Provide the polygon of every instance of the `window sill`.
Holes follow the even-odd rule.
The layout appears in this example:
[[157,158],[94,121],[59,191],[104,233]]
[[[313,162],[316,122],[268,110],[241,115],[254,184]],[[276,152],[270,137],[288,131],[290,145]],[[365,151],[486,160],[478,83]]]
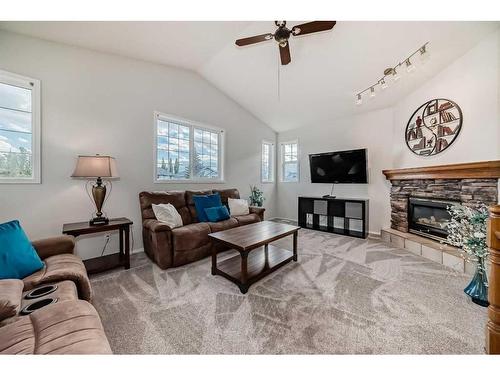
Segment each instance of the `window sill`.
[[163,181],[155,180],[154,183],[157,184],[224,184],[227,182],[224,180],[167,180]]
[[0,179],[0,184],[41,184],[41,180],[39,179]]

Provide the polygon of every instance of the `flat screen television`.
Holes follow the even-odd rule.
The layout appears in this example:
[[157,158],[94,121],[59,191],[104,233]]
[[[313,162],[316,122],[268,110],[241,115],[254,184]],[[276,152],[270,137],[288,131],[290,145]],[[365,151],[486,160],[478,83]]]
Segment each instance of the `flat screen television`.
[[311,178],[311,183],[367,183],[367,162],[366,149],[358,149],[356,150],[342,151],[314,154],[309,155]]

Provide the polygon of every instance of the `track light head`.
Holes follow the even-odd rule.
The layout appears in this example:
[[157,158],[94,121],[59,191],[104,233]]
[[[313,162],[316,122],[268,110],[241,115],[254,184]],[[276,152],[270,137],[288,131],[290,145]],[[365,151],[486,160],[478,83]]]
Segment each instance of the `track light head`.
[[385,80],[385,77],[383,77],[379,82],[382,89],[384,90],[388,88],[388,86]]
[[376,95],[374,86],[370,87],[370,98],[374,98]]
[[362,103],[362,99],[361,94],[357,94],[356,105],[361,105]]
[[411,63],[409,57],[408,60],[407,58],[405,62],[406,66],[406,69],[408,73],[413,73],[411,72],[415,71],[415,66]]

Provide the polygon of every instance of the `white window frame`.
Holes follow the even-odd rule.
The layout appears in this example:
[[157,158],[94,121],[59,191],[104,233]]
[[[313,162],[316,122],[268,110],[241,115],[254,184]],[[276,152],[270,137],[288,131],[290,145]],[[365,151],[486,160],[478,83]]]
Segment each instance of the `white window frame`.
[[[295,140],[285,141],[279,143],[280,161],[280,182],[285,183],[299,183],[300,181],[300,152],[299,141],[300,140],[296,139]],[[289,145],[292,144],[296,144],[297,146],[297,179],[292,181],[285,181],[284,178],[284,169],[285,165],[284,158],[284,147],[285,145]]]
[[[154,135],[154,169],[153,182],[156,184],[197,184],[202,183],[206,184],[225,183],[224,177],[225,159],[225,130],[221,128],[172,115],[163,113],[158,111],[154,111],[154,119],[153,123]],[[176,123],[190,128],[190,137],[189,141],[190,147],[190,165],[192,165],[194,153],[192,152],[194,149],[194,128],[219,133],[218,154],[218,158],[219,178],[174,179],[166,180],[161,180],[157,178],[157,163],[158,141],[158,136],[157,121],[159,120]]]
[[[275,181],[275,152],[276,154],[275,146],[275,142],[266,140],[262,140],[261,151],[261,163],[260,168],[261,172],[261,183],[274,183]],[[264,180],[264,176],[262,174],[263,152],[265,146],[270,146],[269,161],[269,165],[268,167],[271,172],[270,174],[271,176],[270,180]]]
[[31,90],[31,97],[32,101],[31,106],[32,124],[32,160],[33,170],[32,177],[0,177],[0,184],[41,184],[41,127],[40,104],[40,81],[36,79],[1,70],[0,71],[0,83],[15,86],[22,88]]

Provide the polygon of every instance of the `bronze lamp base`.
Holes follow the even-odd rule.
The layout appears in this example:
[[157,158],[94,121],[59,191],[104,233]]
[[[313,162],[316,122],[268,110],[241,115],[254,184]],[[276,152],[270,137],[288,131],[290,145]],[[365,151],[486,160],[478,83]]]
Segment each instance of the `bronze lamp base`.
[[104,216],[101,210],[105,200],[106,192],[106,186],[102,184],[102,178],[98,177],[96,181],[96,185],[93,185],[92,190],[92,196],[93,196],[97,211],[96,213],[96,217],[92,218],[89,222],[90,225],[101,225],[108,224],[109,219]]

